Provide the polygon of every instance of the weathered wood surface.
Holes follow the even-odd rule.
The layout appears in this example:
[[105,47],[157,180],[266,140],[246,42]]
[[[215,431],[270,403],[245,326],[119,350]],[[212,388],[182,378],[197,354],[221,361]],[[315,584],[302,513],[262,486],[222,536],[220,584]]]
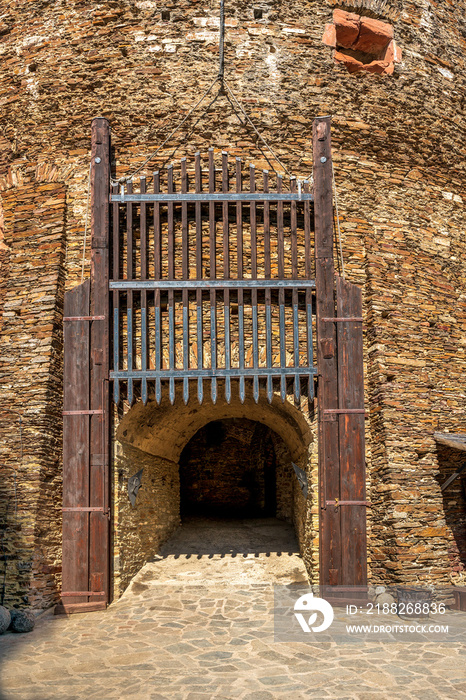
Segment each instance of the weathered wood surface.
[[[339,413],[340,489],[340,499],[349,503],[340,507],[342,550],[342,584],[347,585],[362,586],[367,583],[366,521],[365,488],[365,413]],[[338,374],[338,401],[340,410],[360,410],[364,408],[363,351],[362,323],[358,321],[337,322]],[[341,318],[348,317],[362,317],[362,293],[358,287],[337,276],[336,284],[337,316]]]
[[316,271],[316,318],[317,340],[318,394],[319,472],[320,529],[320,556],[321,568],[320,575],[321,585],[337,585],[342,583],[341,572],[341,548],[340,509],[326,506],[326,501],[340,497],[339,446],[338,420],[336,416],[331,420],[324,420],[324,410],[338,408],[337,360],[336,351],[336,335],[335,324],[323,319],[335,317],[334,284],[332,175],[330,117],[314,120],[313,129],[314,196],[315,251]]
[[[85,413],[63,416],[63,508],[89,507],[89,415]],[[64,388],[63,411],[89,411],[89,368],[90,348],[89,321],[72,320],[64,322]],[[89,513],[84,511],[69,511],[63,510],[62,580],[62,591],[88,591]],[[64,306],[64,316],[70,318],[78,316],[89,316],[90,296],[90,282],[88,281],[65,293]],[[66,597],[66,604],[82,603],[82,597]]]
[[[91,157],[92,161],[91,182],[91,224],[92,228],[91,249],[91,287],[90,306],[92,315],[104,316],[104,320],[91,322],[91,335],[90,408],[104,413],[91,415],[90,422],[90,450],[89,505],[107,510],[109,505],[108,457],[109,453],[108,434],[109,405],[108,382],[110,341],[109,336],[109,225],[110,147],[110,127],[106,119],[99,118],[92,121]],[[109,592],[109,515],[103,511],[90,512],[89,567],[89,590]],[[91,597],[89,603],[102,602],[102,598]]]

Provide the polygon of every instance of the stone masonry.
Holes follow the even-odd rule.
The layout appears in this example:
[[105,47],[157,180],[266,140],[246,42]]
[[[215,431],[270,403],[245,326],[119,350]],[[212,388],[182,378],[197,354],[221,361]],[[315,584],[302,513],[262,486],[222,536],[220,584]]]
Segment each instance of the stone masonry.
[[[365,345],[368,486],[372,507],[369,511],[369,575],[373,582],[464,581],[466,504],[459,479],[442,494],[440,486],[458,465],[459,455],[436,445],[433,432],[466,432],[465,393],[466,300],[464,251],[466,2],[431,3],[426,0],[327,0],[250,2],[226,0],[226,77],[240,102],[287,168],[302,179],[312,171],[311,124],[315,116],[332,114],[333,153],[345,276],[363,288]],[[193,1],[113,0],[90,4],[84,0],[20,1],[6,5],[0,14],[0,385],[0,534],[4,555],[0,555],[0,578],[6,569],[5,603],[46,607],[56,602],[60,584],[62,352],[63,292],[81,282],[89,165],[91,119],[102,115],[111,122],[115,176],[129,175],[165,138],[218,74],[219,3]],[[217,157],[223,149],[260,169],[270,167],[250,126],[241,123],[223,96],[198,124],[196,113],[148,165],[143,174],[213,146]],[[389,75],[360,70],[351,74],[322,38],[338,11],[390,26],[398,50]],[[308,569],[316,547],[314,524],[305,535]],[[179,455],[191,435],[170,456],[175,481]],[[89,237],[84,255],[84,276],[90,275]],[[174,515],[164,534],[177,525]]]

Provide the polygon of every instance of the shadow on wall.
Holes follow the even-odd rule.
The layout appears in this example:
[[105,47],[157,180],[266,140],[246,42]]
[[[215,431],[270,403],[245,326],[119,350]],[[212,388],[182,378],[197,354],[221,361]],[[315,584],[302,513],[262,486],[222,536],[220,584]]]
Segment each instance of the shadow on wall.
[[[451,574],[452,582],[458,585],[466,585],[466,469],[442,492],[446,526],[450,529],[453,536],[448,543],[448,557],[451,564]],[[437,453],[439,469],[438,481],[441,487],[451,475],[459,471],[466,464],[466,453],[443,445],[438,444]]]
[[279,436],[264,425],[247,419],[232,418],[219,421],[212,421],[199,430],[183,450],[180,459],[181,516],[215,516],[223,518],[247,518],[275,517],[292,522],[292,478],[291,455]]

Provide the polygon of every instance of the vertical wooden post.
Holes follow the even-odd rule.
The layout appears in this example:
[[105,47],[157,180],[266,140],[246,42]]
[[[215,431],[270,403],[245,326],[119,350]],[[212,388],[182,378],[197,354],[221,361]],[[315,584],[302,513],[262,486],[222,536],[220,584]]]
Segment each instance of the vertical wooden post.
[[338,389],[336,335],[335,323],[323,320],[335,316],[333,242],[332,162],[331,153],[330,116],[314,120],[313,126],[313,153],[315,233],[316,285],[317,363],[318,371],[318,427],[319,451],[320,558],[320,581],[322,586],[335,586],[341,584],[341,549],[340,508],[327,506],[326,501],[340,499],[339,450],[339,438],[338,415],[325,413],[329,409],[338,409]]
[[[90,471],[89,480],[90,506],[105,509],[90,513],[89,552],[89,591],[106,591],[108,602],[109,588],[109,471],[108,465],[109,453],[109,399],[108,386],[109,364],[109,232],[110,154],[110,125],[105,118],[95,118],[92,123],[91,148],[91,223],[92,229],[91,252],[91,316],[103,316],[104,320],[93,320],[91,326],[90,409],[97,412],[90,415]],[[98,599],[91,596],[90,602]]]
[[[349,504],[341,507],[341,530],[343,539],[342,564],[342,584],[347,585],[364,587],[367,583],[365,464],[365,422],[363,410],[364,406],[363,357],[363,345],[362,322],[353,319],[362,317],[362,294],[360,288],[338,277],[336,282],[337,302],[337,316],[341,318],[349,318],[353,320],[337,324],[339,410],[351,412],[339,414],[340,454],[340,493],[342,501]],[[362,411],[357,414],[350,411]]]

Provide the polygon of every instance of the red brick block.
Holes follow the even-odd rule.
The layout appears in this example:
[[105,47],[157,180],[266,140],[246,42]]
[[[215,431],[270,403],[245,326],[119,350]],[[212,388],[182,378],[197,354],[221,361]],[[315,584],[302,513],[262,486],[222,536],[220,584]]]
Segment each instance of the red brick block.
[[[382,56],[384,51],[393,38],[393,28],[390,24],[369,18],[365,17],[360,17],[360,27],[359,36],[353,48],[378,57]],[[337,38],[338,40],[338,31]]]
[[359,15],[342,11],[343,10],[334,10],[333,17],[336,33],[336,41],[337,45],[344,48],[351,48],[358,38],[360,27],[360,19]]

